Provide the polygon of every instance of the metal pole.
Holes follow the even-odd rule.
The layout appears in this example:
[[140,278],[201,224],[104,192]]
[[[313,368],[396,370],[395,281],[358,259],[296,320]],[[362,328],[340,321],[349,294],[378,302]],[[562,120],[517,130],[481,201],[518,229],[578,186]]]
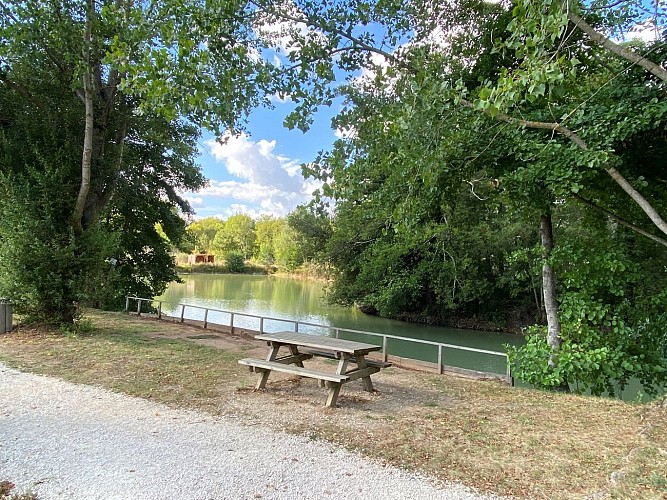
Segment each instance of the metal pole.
[[438,345],[438,373],[441,374],[443,373],[443,356],[442,345]]
[[185,304],[182,304],[181,308],[180,323],[182,323],[184,322],[184,318]]
[[4,332],[12,332],[13,328],[13,307],[11,303],[5,303],[5,314],[4,318],[5,322],[4,327]]
[[260,324],[259,328],[260,334],[263,334],[264,332],[264,317],[260,317]]
[[209,308],[205,309],[204,320],[203,328],[205,329],[207,328],[208,320],[207,322],[208,316]]
[[336,328],[335,331],[335,338],[339,338],[339,329]]
[[125,311],[126,312],[130,311],[129,310],[129,300],[130,300],[129,296],[126,296]]
[[141,311],[141,305],[142,299],[137,299],[137,315],[139,315],[140,317]]
[[159,301],[158,304],[158,312],[157,319],[160,320],[162,319],[162,301]]
[[298,333],[299,331],[299,324],[296,320],[294,323],[295,329],[295,333]]
[[232,335],[234,332],[234,313],[231,313],[230,324],[230,328]]
[[383,361],[386,362],[388,361],[387,344],[387,339],[386,335],[383,335],[383,345],[382,349],[383,355]]

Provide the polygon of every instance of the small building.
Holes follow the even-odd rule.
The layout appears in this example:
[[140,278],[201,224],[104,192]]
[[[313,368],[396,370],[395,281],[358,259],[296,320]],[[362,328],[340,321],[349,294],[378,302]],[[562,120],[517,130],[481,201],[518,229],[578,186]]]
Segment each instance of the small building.
[[198,264],[202,263],[209,264],[215,264],[215,256],[210,254],[192,254],[188,256],[188,264],[192,265],[193,264]]

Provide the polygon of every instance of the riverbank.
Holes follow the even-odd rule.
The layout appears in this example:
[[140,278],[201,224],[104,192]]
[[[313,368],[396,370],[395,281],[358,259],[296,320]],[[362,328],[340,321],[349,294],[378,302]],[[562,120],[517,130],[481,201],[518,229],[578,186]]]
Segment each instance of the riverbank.
[[318,440],[328,441],[377,460],[445,480],[461,482],[487,492],[525,498],[660,498],[667,495],[667,407],[663,401],[641,406],[615,401],[510,388],[499,382],[469,380],[395,368],[380,371],[373,379],[378,392],[370,395],[351,383],[344,386],[337,409],[322,408],[324,395],[315,382],[273,374],[265,391],[253,392],[254,377],[236,362],[241,357],[264,355],[266,347],[253,339],[204,331],[193,327],[118,314],[90,311],[84,331],[68,335],[43,329],[24,328],[12,334],[0,335],[0,361],[22,370],[52,375],[78,383],[92,384],[180,408],[189,408],[234,418],[246,425],[262,425]]

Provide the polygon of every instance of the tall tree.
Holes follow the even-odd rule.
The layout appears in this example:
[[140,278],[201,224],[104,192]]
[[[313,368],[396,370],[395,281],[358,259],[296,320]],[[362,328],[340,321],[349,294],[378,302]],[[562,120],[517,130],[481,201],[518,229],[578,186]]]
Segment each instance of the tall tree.
[[[528,0],[514,4],[509,11],[500,5],[463,1],[438,5],[428,1],[405,4],[353,1],[343,6],[297,2],[295,6],[257,3],[268,15],[287,21],[303,23],[322,33],[320,37],[298,39],[306,49],[290,55],[295,63],[283,78],[301,105],[289,124],[308,127],[308,112],[334,96],[340,70],[353,71],[363,66],[375,76],[366,91],[403,109],[397,121],[385,120],[384,127],[413,125],[425,108],[434,110],[424,122],[436,127],[444,118],[458,133],[459,125],[448,120],[453,111],[477,113],[482,120],[488,119],[489,134],[479,134],[481,151],[496,147],[498,140],[505,137],[511,144],[509,154],[514,160],[488,169],[526,213],[534,211],[544,230],[544,297],[550,327],[548,363],[556,373],[554,356],[561,344],[556,282],[551,268],[549,241],[558,249],[558,239],[550,240],[550,207],[574,200],[600,212],[610,221],[664,246],[666,242],[664,191],[658,190],[662,177],[650,161],[637,161],[636,146],[652,136],[656,152],[662,150],[667,109],[665,94],[665,11],[657,5],[653,17],[657,40],[644,44],[619,44],[611,40],[648,17],[641,2],[628,1],[590,4],[557,1],[535,2]],[[447,140],[450,136],[438,128],[432,140]],[[384,29],[363,30],[368,23],[382,23]],[[321,174],[327,192],[330,171]],[[479,50],[481,40],[494,40]],[[308,80],[310,93],[300,91]],[[353,134],[361,127],[349,124]],[[403,160],[398,150],[395,161]],[[374,119],[370,114],[360,120]]]
[[228,218],[225,222],[223,227],[216,235],[213,241],[213,248],[216,253],[222,255],[226,255],[232,252],[239,252],[247,261],[253,254],[256,239],[255,230],[255,222],[248,214],[237,214]]
[[[262,101],[269,68],[257,54],[261,47],[251,27],[251,13],[246,4],[233,2],[134,2],[130,0],[49,0],[42,2],[4,1],[0,3],[0,94],[3,99],[3,176],[6,192],[30,208],[32,223],[52,221],[27,232],[14,210],[14,223],[3,226],[2,239],[16,243],[13,247],[24,260],[40,261],[54,241],[59,243],[64,263],[52,277],[58,299],[34,296],[45,316],[57,321],[71,321],[82,298],[82,283],[95,283],[92,273],[105,269],[104,260],[118,254],[111,247],[119,242],[101,243],[106,237],[97,237],[102,219],[111,221],[115,210],[124,205],[134,213],[144,203],[128,203],[131,197],[141,193],[157,207],[163,201],[188,213],[189,206],[177,195],[176,188],[196,189],[203,182],[199,173],[192,172],[188,157],[194,130],[188,131],[176,121],[179,117],[214,130],[235,129],[248,110]],[[133,219],[140,226],[112,223],[123,239],[158,222],[173,229],[178,228],[164,210],[149,210]],[[11,296],[19,307],[27,303],[19,271],[6,259],[3,293]],[[172,149],[160,149],[157,144],[171,134],[187,138],[180,151],[177,142],[166,141]],[[59,189],[58,208],[40,200],[52,199],[50,182]],[[39,276],[33,275],[33,286],[39,287]],[[144,156],[131,156],[142,148]]]

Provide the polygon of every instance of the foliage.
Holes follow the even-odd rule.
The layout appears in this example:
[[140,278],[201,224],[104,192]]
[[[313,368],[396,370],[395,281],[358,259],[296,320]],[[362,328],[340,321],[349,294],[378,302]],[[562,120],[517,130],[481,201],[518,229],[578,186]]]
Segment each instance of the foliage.
[[249,259],[253,252],[255,243],[255,223],[251,217],[246,214],[236,214],[227,219],[221,229],[217,232],[212,244],[212,249],[216,255],[226,256],[230,252],[240,252],[244,259]]
[[216,217],[208,217],[191,222],[187,227],[187,231],[195,241],[195,251],[199,253],[212,253],[213,241],[217,233],[221,230],[224,225],[223,221]]
[[[198,189],[204,182],[192,159],[199,125],[215,130],[236,129],[250,108],[264,101],[270,67],[253,56],[263,45],[253,33],[248,7],[240,3],[162,2],[158,4],[77,0],[63,3],[49,0],[44,2],[8,1],[1,5],[0,91],[3,181],[31,194],[13,193],[32,219],[26,226],[18,216],[6,224],[0,237],[11,244],[13,255],[34,266],[34,271],[14,270],[6,257],[3,264],[3,292],[17,300],[17,307],[37,308],[52,321],[72,322],[81,300],[113,308],[124,294],[154,295],[175,277],[167,245],[154,229],[157,222],[173,246],[180,246],[185,225],[180,216],[190,214],[190,207],[177,192]],[[43,268],[51,260],[52,270]],[[42,286],[50,292],[36,292]]]
[[245,263],[244,256],[239,252],[231,252],[226,255],[225,260],[227,271],[233,273],[239,273],[243,271]]
[[256,221],[255,226],[256,243],[255,248],[255,258],[268,265],[272,265],[276,262],[275,249],[275,242],[277,237],[284,230],[285,224],[285,220],[266,216],[262,216]]
[[300,247],[297,233],[290,227],[285,225],[280,233],[276,235],[274,242],[275,261],[279,268],[289,271],[295,270],[303,261],[300,252]]

